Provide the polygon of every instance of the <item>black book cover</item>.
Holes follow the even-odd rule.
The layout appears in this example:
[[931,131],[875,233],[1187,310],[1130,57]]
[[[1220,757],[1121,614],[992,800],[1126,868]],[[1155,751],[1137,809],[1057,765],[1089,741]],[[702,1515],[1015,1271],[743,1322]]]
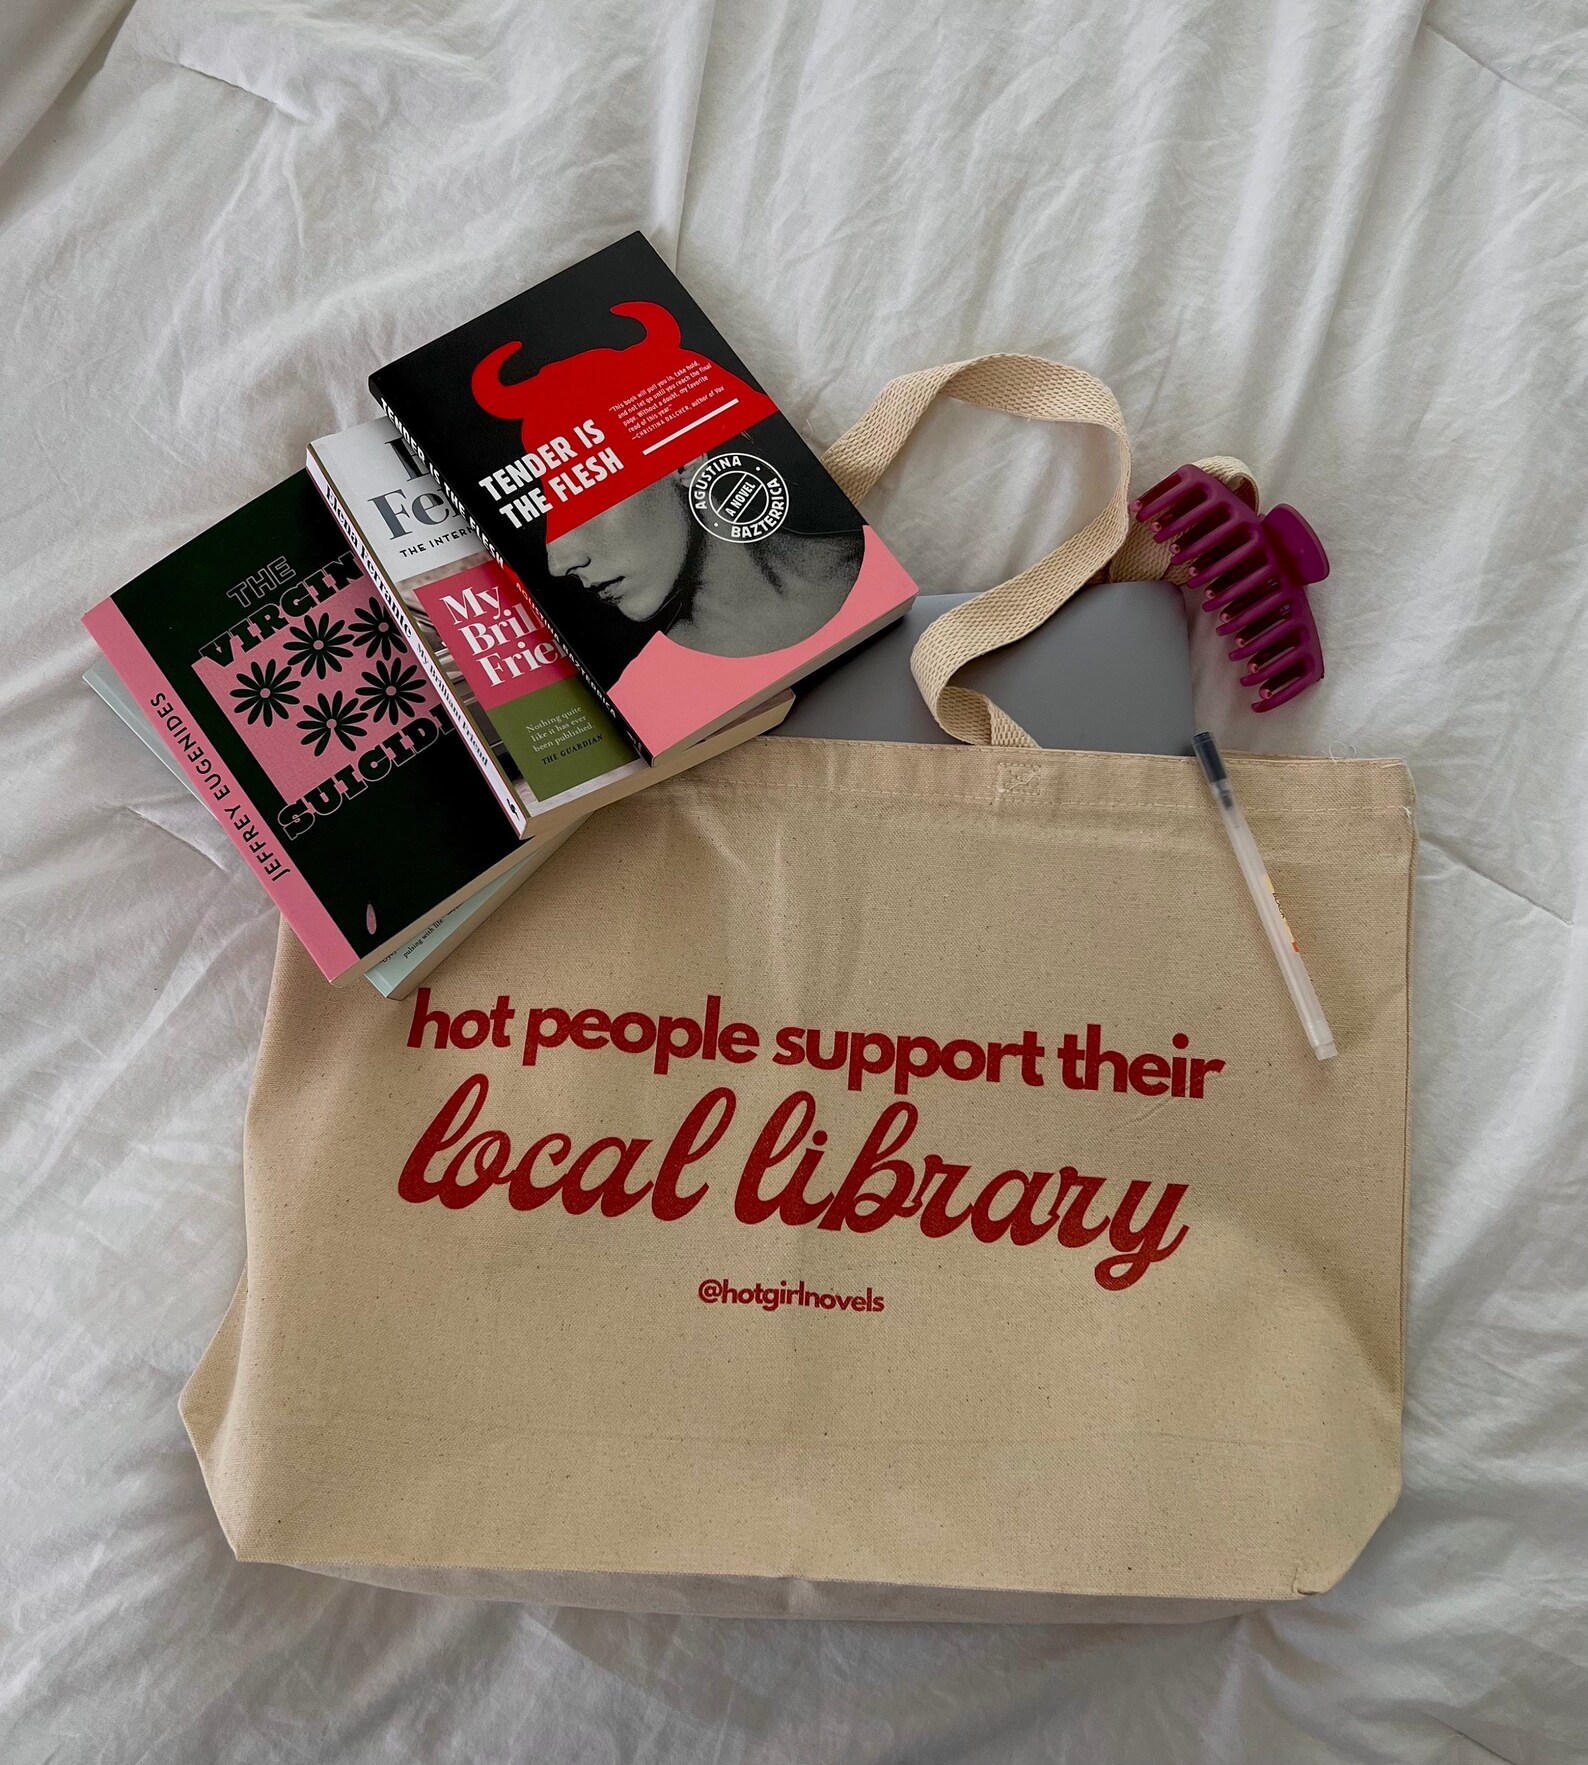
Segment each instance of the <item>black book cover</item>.
[[431,922],[495,868],[524,849],[306,473],[300,471],[153,566],[87,615],[83,622],[322,969],[333,980],[355,971]]
[[914,588],[739,357],[642,235],[634,233],[371,375],[370,385],[414,452],[504,565],[517,576],[549,625],[640,751],[651,757],[721,726],[903,610]]

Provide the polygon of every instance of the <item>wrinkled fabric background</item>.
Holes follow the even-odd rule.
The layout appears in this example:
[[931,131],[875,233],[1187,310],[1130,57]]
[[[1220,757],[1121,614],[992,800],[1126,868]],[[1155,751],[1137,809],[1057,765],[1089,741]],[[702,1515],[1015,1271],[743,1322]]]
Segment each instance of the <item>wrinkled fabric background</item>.
[[[0,1756],[9,1761],[794,1761],[1561,1761],[1588,1758],[1588,978],[1582,922],[1588,861],[1588,512],[1584,512],[1588,16],[1582,1],[1380,0],[989,0],[985,3],[419,0],[10,0],[0,17],[0,560],[6,628],[0,670]],[[1343,1584],[1308,1603],[1196,1627],[1009,1629],[702,1622],[427,1600],[230,1560],[177,1417],[176,1395],[223,1310],[243,1260],[238,1142],[273,949],[273,913],[214,824],[82,688],[84,608],[300,463],[307,438],[369,416],[368,370],[632,227],[644,227],[814,442],[829,441],[892,373],[997,348],[1044,353],[1091,367],[1116,389],[1137,439],[1139,488],[1188,456],[1234,451],[1325,535],[1335,572],[1316,596],[1330,676],[1293,710],[1254,719],[1201,631],[1198,703],[1226,747],[1405,756],[1421,793],[1405,1497]],[[927,589],[982,587],[1032,559],[1096,502],[1109,465],[1102,440],[952,410],[937,417],[869,511]],[[1085,1525],[1053,1490],[1052,1524]]]

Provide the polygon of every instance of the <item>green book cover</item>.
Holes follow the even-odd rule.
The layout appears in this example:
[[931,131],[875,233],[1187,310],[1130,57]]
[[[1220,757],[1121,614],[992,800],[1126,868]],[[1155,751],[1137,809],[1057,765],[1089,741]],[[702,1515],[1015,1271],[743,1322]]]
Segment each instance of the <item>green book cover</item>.
[[387,610],[305,473],[299,471],[146,571],[84,617],[85,625],[156,731],[329,979],[355,972],[427,925],[525,851]]

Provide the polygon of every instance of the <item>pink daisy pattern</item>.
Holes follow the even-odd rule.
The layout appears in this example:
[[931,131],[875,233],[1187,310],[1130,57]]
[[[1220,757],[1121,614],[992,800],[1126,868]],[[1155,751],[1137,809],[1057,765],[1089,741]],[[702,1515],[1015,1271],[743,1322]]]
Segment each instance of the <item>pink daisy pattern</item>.
[[267,730],[276,717],[285,718],[299,700],[294,673],[273,661],[245,667],[237,676],[239,684],[230,695],[244,713],[250,725],[262,719]]
[[381,662],[362,675],[358,693],[359,702],[375,721],[388,720],[394,725],[410,716],[422,701],[423,678],[418,668],[410,664]]
[[415,664],[368,579],[361,574],[300,617],[283,620],[268,600],[253,610],[257,618],[241,628],[230,661],[223,666],[207,656],[195,659],[195,671],[283,798],[293,802],[421,715],[445,724],[445,715],[427,678]]
[[313,748],[316,756],[323,755],[333,738],[346,750],[353,751],[359,744],[358,740],[365,732],[366,716],[353,701],[339,691],[331,695],[320,693],[297,723],[304,744]]
[[285,647],[288,656],[306,680],[312,674],[323,680],[331,673],[340,671],[342,664],[352,653],[345,623],[327,612],[316,617],[312,615],[293,628]]
[[350,618],[352,640],[361,648],[366,659],[379,658],[383,660],[408,653],[408,647],[398,633],[391,614],[378,599],[371,599],[368,604],[358,609]]

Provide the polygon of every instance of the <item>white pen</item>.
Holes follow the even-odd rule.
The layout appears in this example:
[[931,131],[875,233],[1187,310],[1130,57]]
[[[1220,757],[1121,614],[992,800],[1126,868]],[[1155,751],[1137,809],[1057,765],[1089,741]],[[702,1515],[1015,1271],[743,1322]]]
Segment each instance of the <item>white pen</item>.
[[1222,757],[1210,732],[1196,733],[1192,745],[1216,804],[1242,874],[1311,1047],[1320,1062],[1336,1056],[1337,1050],[1329,1025],[1290,928],[1280,908],[1259,849],[1234,794]]

